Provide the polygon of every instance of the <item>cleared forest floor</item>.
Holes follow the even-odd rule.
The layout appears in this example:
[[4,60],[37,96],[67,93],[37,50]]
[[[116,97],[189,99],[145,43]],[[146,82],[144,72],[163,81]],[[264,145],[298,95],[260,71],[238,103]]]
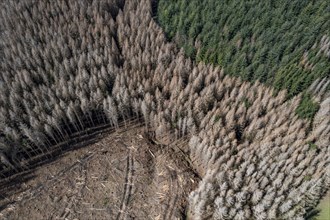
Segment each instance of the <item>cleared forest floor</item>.
[[171,146],[162,146],[150,141],[144,127],[136,125],[127,129],[120,129],[102,138],[95,143],[66,153],[54,161],[38,168],[26,175],[24,182],[19,182],[6,199],[0,200],[0,219],[6,219],[180,219],[184,218],[187,206],[186,199],[188,195],[197,185],[198,179],[183,157],[171,151]]

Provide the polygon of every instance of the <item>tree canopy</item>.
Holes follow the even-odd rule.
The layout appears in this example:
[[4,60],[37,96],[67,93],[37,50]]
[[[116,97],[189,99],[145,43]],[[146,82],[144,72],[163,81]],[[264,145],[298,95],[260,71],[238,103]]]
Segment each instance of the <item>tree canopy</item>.
[[158,21],[165,31],[169,40],[174,40],[184,48],[186,55],[198,61],[219,65],[224,68],[226,74],[239,76],[244,80],[254,81],[258,80],[275,87],[276,91],[287,88],[289,98],[305,90],[318,78],[330,76],[329,47],[329,37],[330,17],[328,1],[324,0],[315,1],[287,0],[274,1],[270,0],[261,1],[255,0],[246,1],[236,0],[209,0],[205,1],[193,0],[160,0],[158,4]]

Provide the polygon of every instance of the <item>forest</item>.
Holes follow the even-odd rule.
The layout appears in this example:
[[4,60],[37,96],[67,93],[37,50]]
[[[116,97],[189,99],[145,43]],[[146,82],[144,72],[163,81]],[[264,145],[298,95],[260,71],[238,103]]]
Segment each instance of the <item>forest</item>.
[[306,219],[330,188],[330,63],[329,7],[326,0],[314,1],[214,1],[189,1],[111,0],[91,1],[47,0],[43,1],[29,0],[24,1],[4,0],[0,4],[0,179],[24,171],[30,158],[51,152],[59,145],[97,126],[107,125],[117,128],[135,118],[141,118],[149,131],[159,140],[170,134],[173,139],[187,139],[187,155],[201,180],[188,197],[187,219]]
[[[286,89],[290,98],[306,90],[316,79],[330,76],[330,70],[329,59],[330,55],[329,46],[330,42],[329,35],[330,18],[328,2],[324,0],[318,1],[274,1],[270,0],[262,1],[242,1],[238,0],[228,1],[207,0],[209,1],[187,0],[171,1],[159,0],[157,20],[164,29],[169,40],[173,40],[184,49],[186,55],[193,59],[221,66],[228,75],[241,77],[241,79],[253,82],[257,80],[275,88],[275,92]],[[308,118],[314,111],[302,104],[305,110],[298,115]]]

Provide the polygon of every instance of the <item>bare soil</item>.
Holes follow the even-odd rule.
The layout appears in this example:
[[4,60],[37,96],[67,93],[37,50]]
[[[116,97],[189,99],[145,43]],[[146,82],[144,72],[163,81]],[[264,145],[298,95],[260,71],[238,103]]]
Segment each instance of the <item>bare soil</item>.
[[8,196],[0,202],[0,218],[5,219],[117,219],[186,219],[187,196],[197,186],[198,178],[190,167],[183,152],[178,146],[184,146],[185,142],[167,145],[153,141],[142,126],[136,126],[129,129],[122,129],[107,135],[94,144],[66,153],[56,160],[40,167],[29,173],[28,177]]

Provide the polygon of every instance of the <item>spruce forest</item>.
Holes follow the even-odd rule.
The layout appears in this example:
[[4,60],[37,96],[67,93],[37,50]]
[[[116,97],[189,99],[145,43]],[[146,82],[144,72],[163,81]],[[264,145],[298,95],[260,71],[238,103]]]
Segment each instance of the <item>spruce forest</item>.
[[[108,135],[108,141],[98,142],[109,152],[114,152],[116,139],[113,135],[125,128],[131,132],[143,131],[142,138],[147,137],[151,161],[156,161],[150,176],[170,172],[166,167],[173,161],[176,178],[170,175],[169,203],[163,208],[150,208],[149,213],[137,214],[134,197],[138,191],[139,169],[143,169],[144,148],[127,147],[127,175],[123,193],[119,197],[118,209],[110,207],[111,201],[103,202],[104,206],[114,211],[109,213],[108,219],[240,219],[312,219],[315,209],[328,192],[330,185],[330,22],[329,3],[325,0],[313,1],[283,0],[279,1],[169,0],[78,0],[74,1],[64,0],[2,0],[0,4],[0,189],[1,202],[12,199],[5,187],[13,183],[13,178],[21,173],[42,169],[41,163],[54,160],[54,151],[64,155],[69,146],[79,143],[78,139],[89,139],[89,132],[100,131]],[[142,182],[146,188],[153,186],[157,190],[163,187],[155,176],[151,182]],[[197,184],[186,192],[182,188],[188,179]],[[1,214],[7,208],[0,204],[0,217],[12,219],[15,214]],[[192,177],[179,175],[184,166],[189,169]],[[158,152],[168,153],[169,161],[158,159]],[[75,213],[65,213],[64,219],[74,219]],[[80,219],[98,219],[83,214]],[[19,219],[31,219],[31,216],[15,216]],[[140,198],[140,204],[149,202]],[[92,147],[91,151],[97,151],[99,147]]]

